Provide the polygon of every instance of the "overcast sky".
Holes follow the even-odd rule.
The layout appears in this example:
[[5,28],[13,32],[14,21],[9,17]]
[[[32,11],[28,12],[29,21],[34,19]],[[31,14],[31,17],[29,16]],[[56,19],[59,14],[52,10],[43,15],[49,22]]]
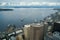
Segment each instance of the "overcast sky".
[[60,2],[60,0],[0,0],[0,2]]

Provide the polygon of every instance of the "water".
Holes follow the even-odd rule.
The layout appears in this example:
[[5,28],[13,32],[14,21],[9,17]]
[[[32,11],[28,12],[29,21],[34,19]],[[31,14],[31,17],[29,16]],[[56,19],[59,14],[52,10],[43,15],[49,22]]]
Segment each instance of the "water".
[[0,31],[4,31],[5,28],[6,30],[7,25],[10,24],[14,24],[18,27],[22,27],[20,26],[27,24],[34,22],[34,21],[36,18],[38,22],[44,18],[45,17],[51,14],[57,12],[51,8],[16,8],[12,11],[0,11]]

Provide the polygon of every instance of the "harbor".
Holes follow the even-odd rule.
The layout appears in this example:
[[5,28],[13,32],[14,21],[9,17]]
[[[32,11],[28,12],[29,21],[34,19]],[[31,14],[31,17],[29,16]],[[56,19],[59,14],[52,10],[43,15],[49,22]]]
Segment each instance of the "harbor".
[[60,40],[60,1],[58,0],[0,0],[0,40]]
[[[49,14],[49,15],[43,17],[44,18],[38,21],[36,18],[34,21],[23,24],[23,22],[25,19],[24,18],[21,18],[20,22],[21,21],[21,24],[20,27],[17,27],[15,24],[9,24],[7,26],[3,32],[0,32],[0,40],[60,40],[60,19],[59,19],[60,18],[60,9],[52,9],[55,10],[55,13],[54,14]],[[3,11],[4,11],[5,9]],[[31,12],[30,10],[29,10]],[[12,12],[10,11],[10,12]],[[15,20],[15,19],[14,19]],[[31,20],[30,20],[31,21]],[[23,24],[23,25],[22,24]]]

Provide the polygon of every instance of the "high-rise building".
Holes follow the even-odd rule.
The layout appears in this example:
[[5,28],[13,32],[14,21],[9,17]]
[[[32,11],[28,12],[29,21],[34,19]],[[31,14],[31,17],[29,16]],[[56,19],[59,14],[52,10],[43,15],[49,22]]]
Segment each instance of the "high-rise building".
[[25,25],[24,30],[25,40],[43,40],[43,24],[37,23],[32,23],[34,24]]

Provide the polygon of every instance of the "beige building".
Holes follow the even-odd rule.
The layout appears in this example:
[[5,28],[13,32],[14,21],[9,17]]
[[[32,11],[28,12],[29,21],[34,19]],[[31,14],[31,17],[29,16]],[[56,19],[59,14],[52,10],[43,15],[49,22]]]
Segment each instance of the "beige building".
[[22,35],[20,34],[16,36],[16,40],[23,40]]
[[25,40],[43,40],[43,25],[39,23],[35,23],[31,24],[25,25],[24,30]]

